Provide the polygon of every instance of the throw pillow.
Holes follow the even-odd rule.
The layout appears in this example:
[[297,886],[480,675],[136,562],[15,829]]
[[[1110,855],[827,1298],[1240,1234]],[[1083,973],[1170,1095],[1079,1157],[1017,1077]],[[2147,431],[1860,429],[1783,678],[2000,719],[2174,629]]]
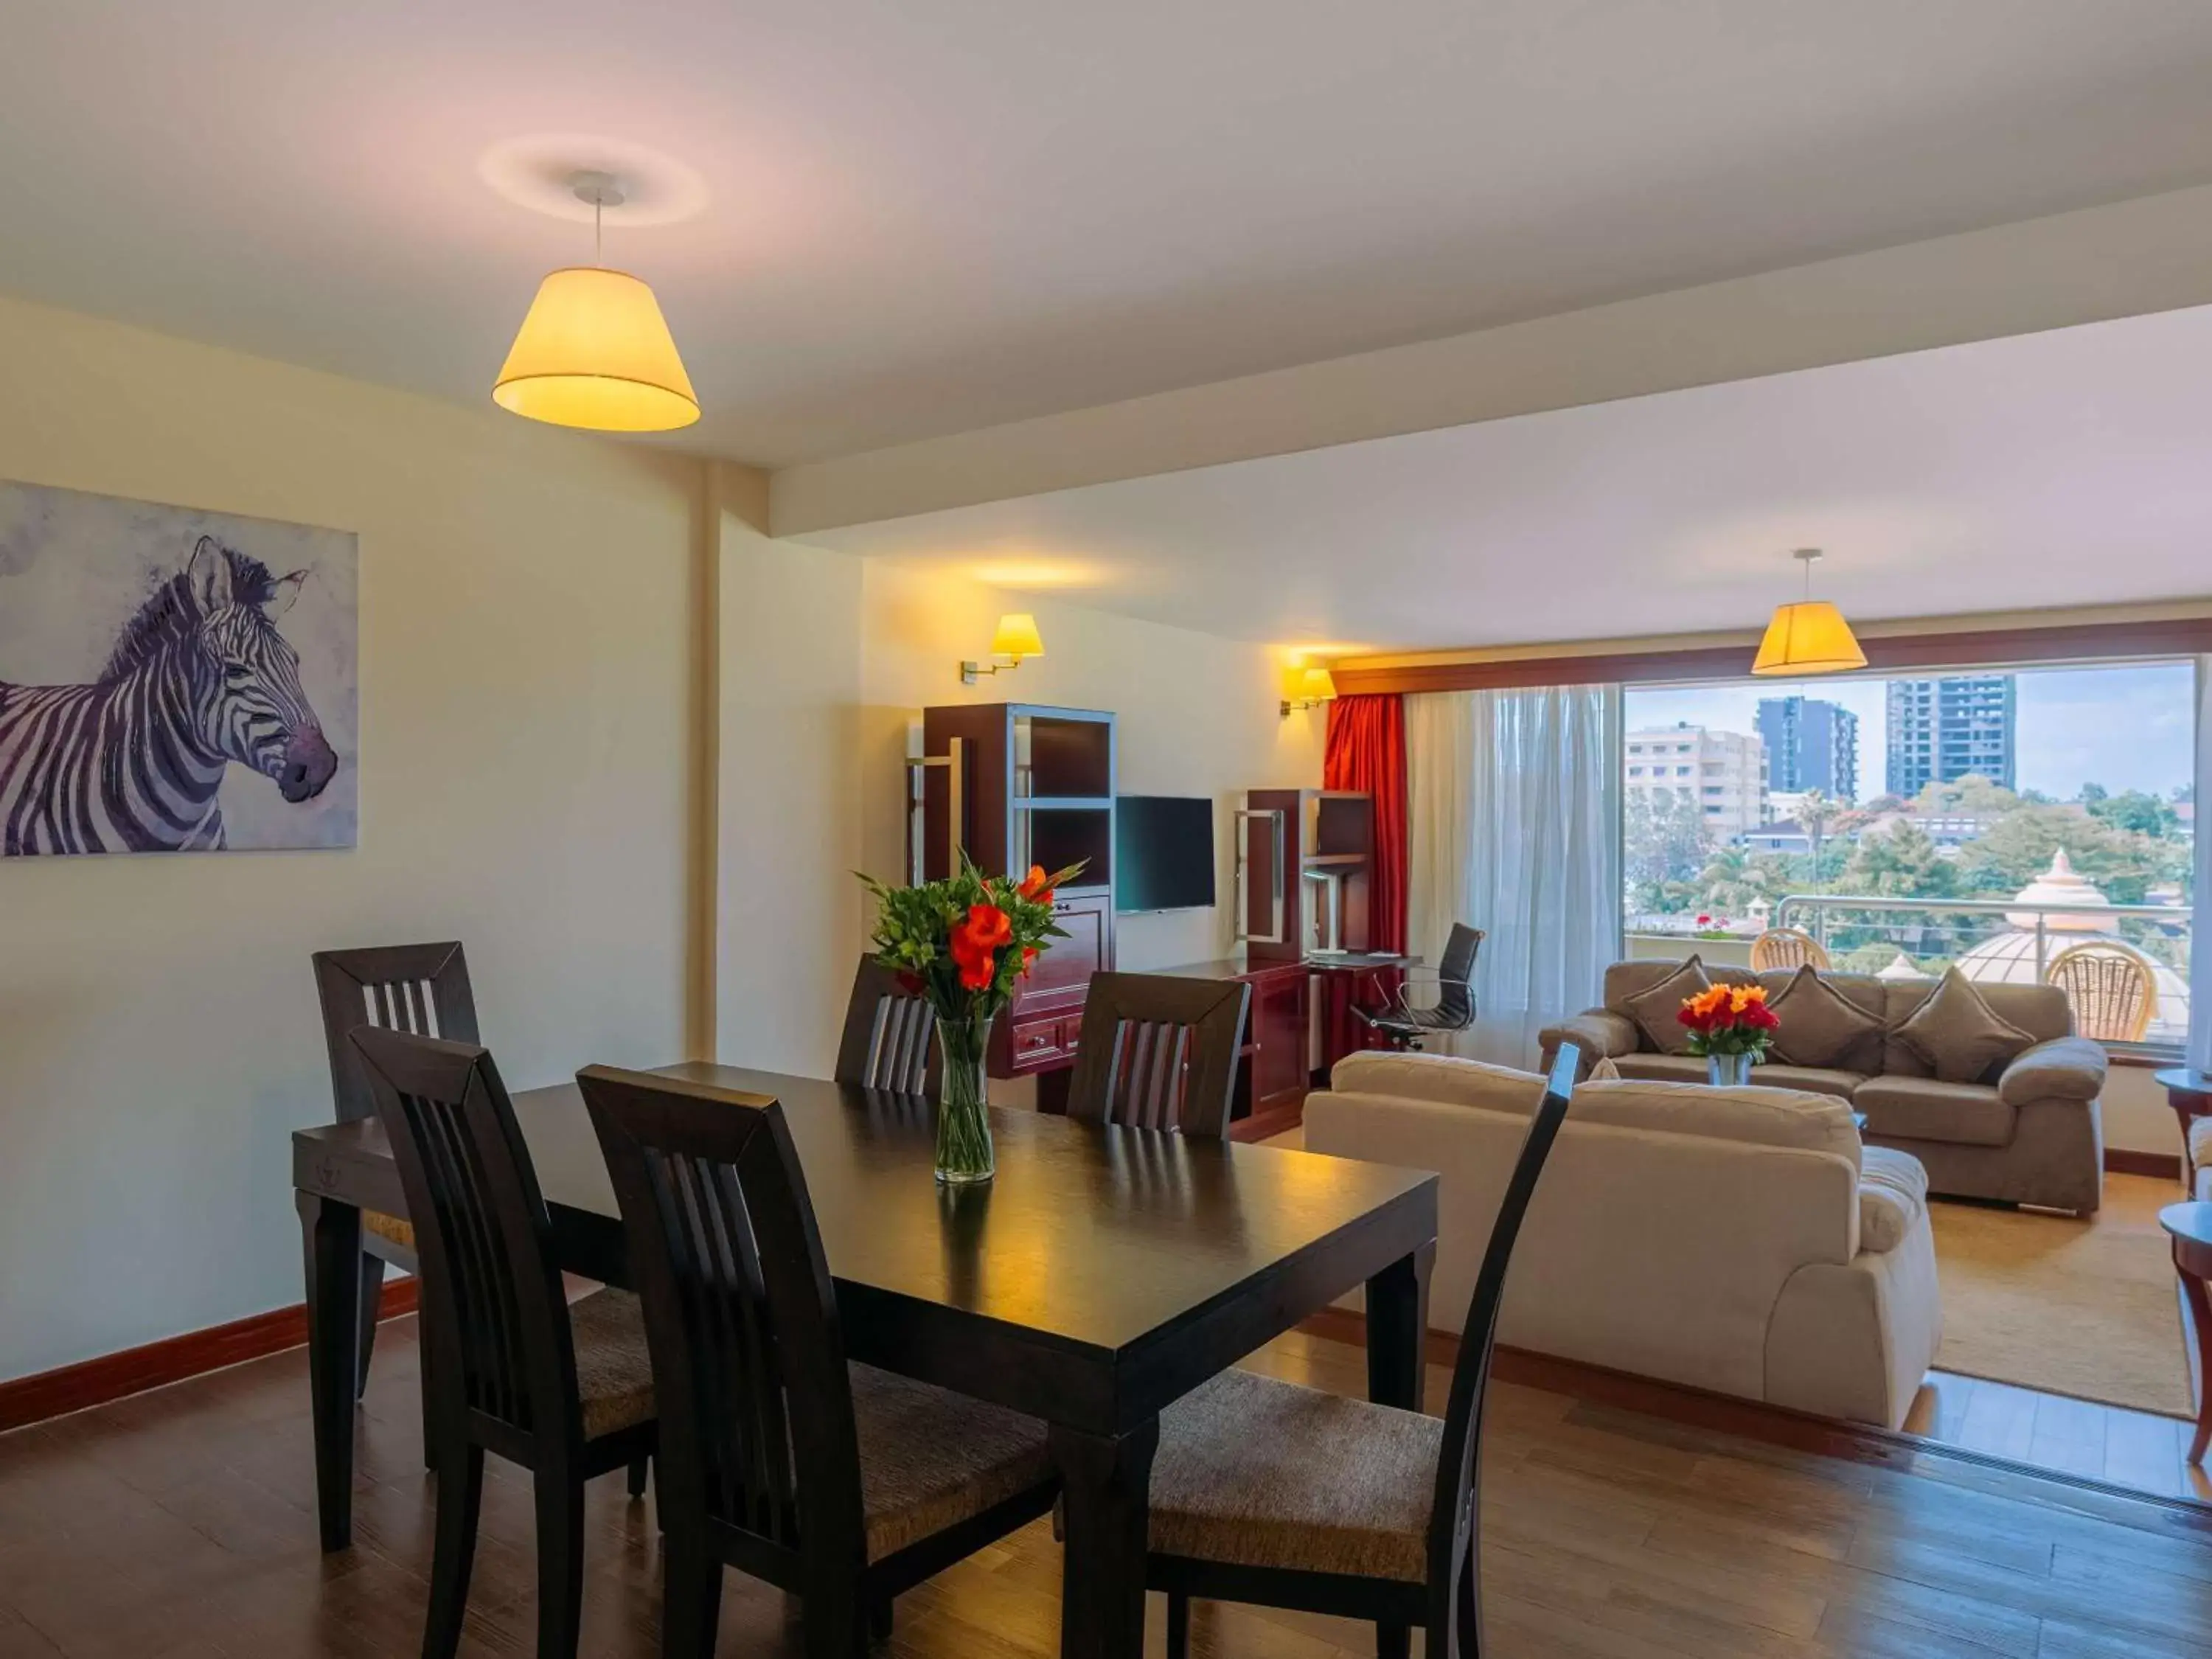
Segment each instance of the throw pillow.
[[1683,1001],[1710,988],[1711,983],[1698,955],[1693,953],[1675,970],[1644,991],[1625,1000],[1623,1009],[1639,1028],[1647,1042],[1658,1052],[1674,1054],[1688,1054],[1690,1033],[1677,1018]]
[[1880,1068],[1878,1059],[1869,1064],[1869,1051],[1886,1030],[1881,1018],[1856,1006],[1809,963],[1801,965],[1789,983],[1771,1000],[1770,1006],[1781,1022],[1773,1039],[1772,1057],[1777,1063],[1802,1067],[1870,1072]]
[[1932,1069],[1938,1080],[1955,1084],[1978,1083],[1991,1066],[2008,1061],[2034,1043],[2035,1038],[1993,1013],[1970,981],[1954,968],[1948,969],[1934,991],[1893,1032],[1899,1041]]
[[[1601,1059],[1593,1066],[1585,1081],[1589,1082],[1615,1082],[1624,1080],[1614,1060],[1610,1056]],[[2207,1125],[2212,1125],[2212,1119],[2205,1119]]]

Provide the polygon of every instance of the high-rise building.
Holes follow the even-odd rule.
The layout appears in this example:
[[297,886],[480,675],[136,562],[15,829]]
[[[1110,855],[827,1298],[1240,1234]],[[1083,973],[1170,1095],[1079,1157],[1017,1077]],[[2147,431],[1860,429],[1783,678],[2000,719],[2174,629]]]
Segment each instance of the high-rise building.
[[1756,723],[1766,752],[1769,788],[1773,792],[1799,793],[1817,789],[1830,799],[1848,802],[1857,799],[1857,714],[1837,702],[1795,695],[1760,700]]
[[1711,730],[1686,723],[1631,732],[1625,738],[1625,783],[1629,799],[1641,798],[1662,805],[1685,799],[1694,803],[1715,842],[1728,842],[1759,825],[1765,817],[1766,775],[1764,744],[1758,736]]
[[2011,675],[1972,675],[1887,682],[1887,791],[1910,799],[1931,783],[1950,782],[1972,774],[2010,789],[2015,785],[2016,683]]

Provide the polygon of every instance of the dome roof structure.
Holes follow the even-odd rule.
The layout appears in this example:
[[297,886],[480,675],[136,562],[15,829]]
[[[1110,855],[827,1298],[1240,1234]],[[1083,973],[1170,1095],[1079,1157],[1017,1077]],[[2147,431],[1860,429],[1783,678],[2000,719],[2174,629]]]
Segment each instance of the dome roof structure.
[[[2151,970],[2158,1004],[2145,1036],[2151,1041],[2181,1040],[2188,1028],[2190,992],[2186,976],[2118,935],[2116,917],[2091,911],[2058,911],[2044,917],[2045,935],[2039,962],[2034,910],[2007,911],[2010,929],[1979,944],[1957,958],[1956,966],[1966,979],[1984,983],[2033,984],[2042,981],[2051,963],[2065,949],[2091,942],[2136,958]],[[2103,892],[2074,870],[2063,849],[2058,850],[2050,867],[2014,896],[2014,902],[2048,905],[2102,905],[2107,902]]]

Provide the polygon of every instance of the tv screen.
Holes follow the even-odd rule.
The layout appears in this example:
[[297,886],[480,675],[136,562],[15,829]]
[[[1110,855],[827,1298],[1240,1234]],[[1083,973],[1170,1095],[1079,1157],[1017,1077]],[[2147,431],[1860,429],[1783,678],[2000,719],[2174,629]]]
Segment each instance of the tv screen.
[[1117,798],[1115,867],[1115,908],[1122,913],[1211,907],[1215,902],[1213,834],[1214,802],[1207,798],[1124,796]]

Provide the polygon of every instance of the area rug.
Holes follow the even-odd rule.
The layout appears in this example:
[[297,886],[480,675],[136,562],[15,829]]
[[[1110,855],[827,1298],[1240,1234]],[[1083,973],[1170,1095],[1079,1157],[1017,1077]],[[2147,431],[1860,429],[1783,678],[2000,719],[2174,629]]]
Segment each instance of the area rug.
[[2173,1182],[2143,1176],[2107,1176],[2104,1208],[2089,1221],[1942,1200],[1931,1202],[1943,1312],[1943,1336],[1936,1365],[1948,1371],[2168,1416],[2193,1416],[2184,1333],[2168,1245],[2155,1219],[2159,1209],[2179,1196]]

